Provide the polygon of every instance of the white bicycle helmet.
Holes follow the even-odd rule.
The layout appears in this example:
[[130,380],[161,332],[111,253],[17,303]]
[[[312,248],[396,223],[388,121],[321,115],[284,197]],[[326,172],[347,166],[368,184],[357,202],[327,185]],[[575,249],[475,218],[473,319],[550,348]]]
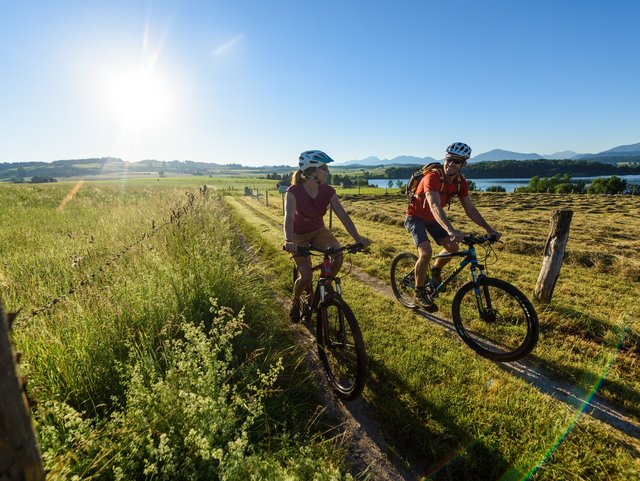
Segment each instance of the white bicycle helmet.
[[325,153],[318,150],[310,150],[301,153],[299,157],[299,170],[304,171],[311,167],[319,167],[320,165],[330,163],[334,160]]
[[466,144],[462,142],[456,142],[449,145],[446,149],[446,153],[458,156],[466,160],[470,158],[471,152],[471,148]]

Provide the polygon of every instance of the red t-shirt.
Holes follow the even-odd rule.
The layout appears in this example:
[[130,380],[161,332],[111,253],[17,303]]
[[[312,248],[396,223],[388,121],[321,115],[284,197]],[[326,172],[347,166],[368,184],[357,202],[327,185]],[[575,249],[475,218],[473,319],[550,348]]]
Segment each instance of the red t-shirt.
[[456,195],[460,198],[468,196],[468,185],[466,180],[462,175],[460,179],[460,191],[456,194],[458,187],[458,181],[454,179],[454,183],[449,183],[445,181],[444,190],[440,190],[441,185],[440,174],[436,171],[429,171],[421,180],[416,190],[416,194],[419,198],[414,197],[409,205],[406,214],[417,217],[426,221],[436,221],[428,205],[423,207],[425,192],[430,191],[440,193],[440,203],[443,208],[450,203],[451,198]]
[[331,199],[335,193],[335,189],[324,183],[319,184],[319,191],[317,196],[313,198],[308,194],[304,187],[303,183],[291,185],[286,191],[293,194],[296,199],[296,209],[293,230],[295,234],[306,234],[314,231],[324,226],[323,218],[329,205]]

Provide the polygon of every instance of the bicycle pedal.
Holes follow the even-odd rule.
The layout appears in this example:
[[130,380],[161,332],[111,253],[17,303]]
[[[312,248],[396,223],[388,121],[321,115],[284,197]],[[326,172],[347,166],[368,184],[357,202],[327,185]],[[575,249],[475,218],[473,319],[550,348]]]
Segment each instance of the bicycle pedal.
[[415,308],[418,309],[422,310],[429,313],[434,313],[438,311],[438,306],[434,303],[429,305],[425,304],[415,303]]
[[432,304],[432,305],[424,307],[423,309],[427,312],[430,313],[434,313],[438,311],[438,307],[436,304]]

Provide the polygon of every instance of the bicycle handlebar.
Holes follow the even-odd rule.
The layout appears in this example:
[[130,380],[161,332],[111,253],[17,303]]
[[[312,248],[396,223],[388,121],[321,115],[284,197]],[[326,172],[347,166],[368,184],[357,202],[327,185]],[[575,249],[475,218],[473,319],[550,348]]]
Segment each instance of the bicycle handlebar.
[[492,234],[491,235],[479,236],[473,234],[469,234],[464,236],[462,243],[471,246],[477,244],[483,244],[487,242],[491,244],[498,242],[498,238]]
[[[313,255],[317,253],[325,255],[331,255],[346,251],[353,254],[361,251],[364,249],[364,245],[359,242],[350,245],[342,246],[338,248],[332,247],[324,249],[319,249],[308,247],[297,246],[297,255],[308,256]],[[286,250],[284,246],[283,245],[283,250]]]

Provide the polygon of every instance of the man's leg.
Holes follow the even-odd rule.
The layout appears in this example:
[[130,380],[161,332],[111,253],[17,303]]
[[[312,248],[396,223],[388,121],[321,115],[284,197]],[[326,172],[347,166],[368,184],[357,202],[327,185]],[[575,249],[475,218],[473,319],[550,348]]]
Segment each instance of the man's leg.
[[418,259],[415,265],[415,279],[417,288],[422,288],[425,286],[427,275],[427,270],[429,266],[432,253],[430,242],[428,240],[422,242],[417,246],[418,252]]
[[[457,252],[459,249],[458,243],[451,240],[444,228],[436,222],[432,222],[427,225],[427,230],[437,243],[443,248],[439,254],[443,254]],[[442,282],[441,275],[441,269],[452,259],[448,258],[437,258],[431,268],[431,276],[434,286],[438,286]]]
[[[459,250],[459,246],[458,242],[451,241],[449,237],[444,237],[446,238],[442,238],[437,242],[444,248],[439,254],[454,253]],[[450,263],[451,258],[437,258],[434,263],[434,267],[438,269],[442,269],[449,261]]]
[[405,220],[404,224],[406,229],[411,234],[418,251],[418,259],[415,265],[414,271],[416,288],[414,294],[414,301],[416,305],[430,312],[435,312],[438,308],[432,301],[425,288],[427,272],[432,254],[431,246],[427,236],[426,224],[423,220],[409,215]]

